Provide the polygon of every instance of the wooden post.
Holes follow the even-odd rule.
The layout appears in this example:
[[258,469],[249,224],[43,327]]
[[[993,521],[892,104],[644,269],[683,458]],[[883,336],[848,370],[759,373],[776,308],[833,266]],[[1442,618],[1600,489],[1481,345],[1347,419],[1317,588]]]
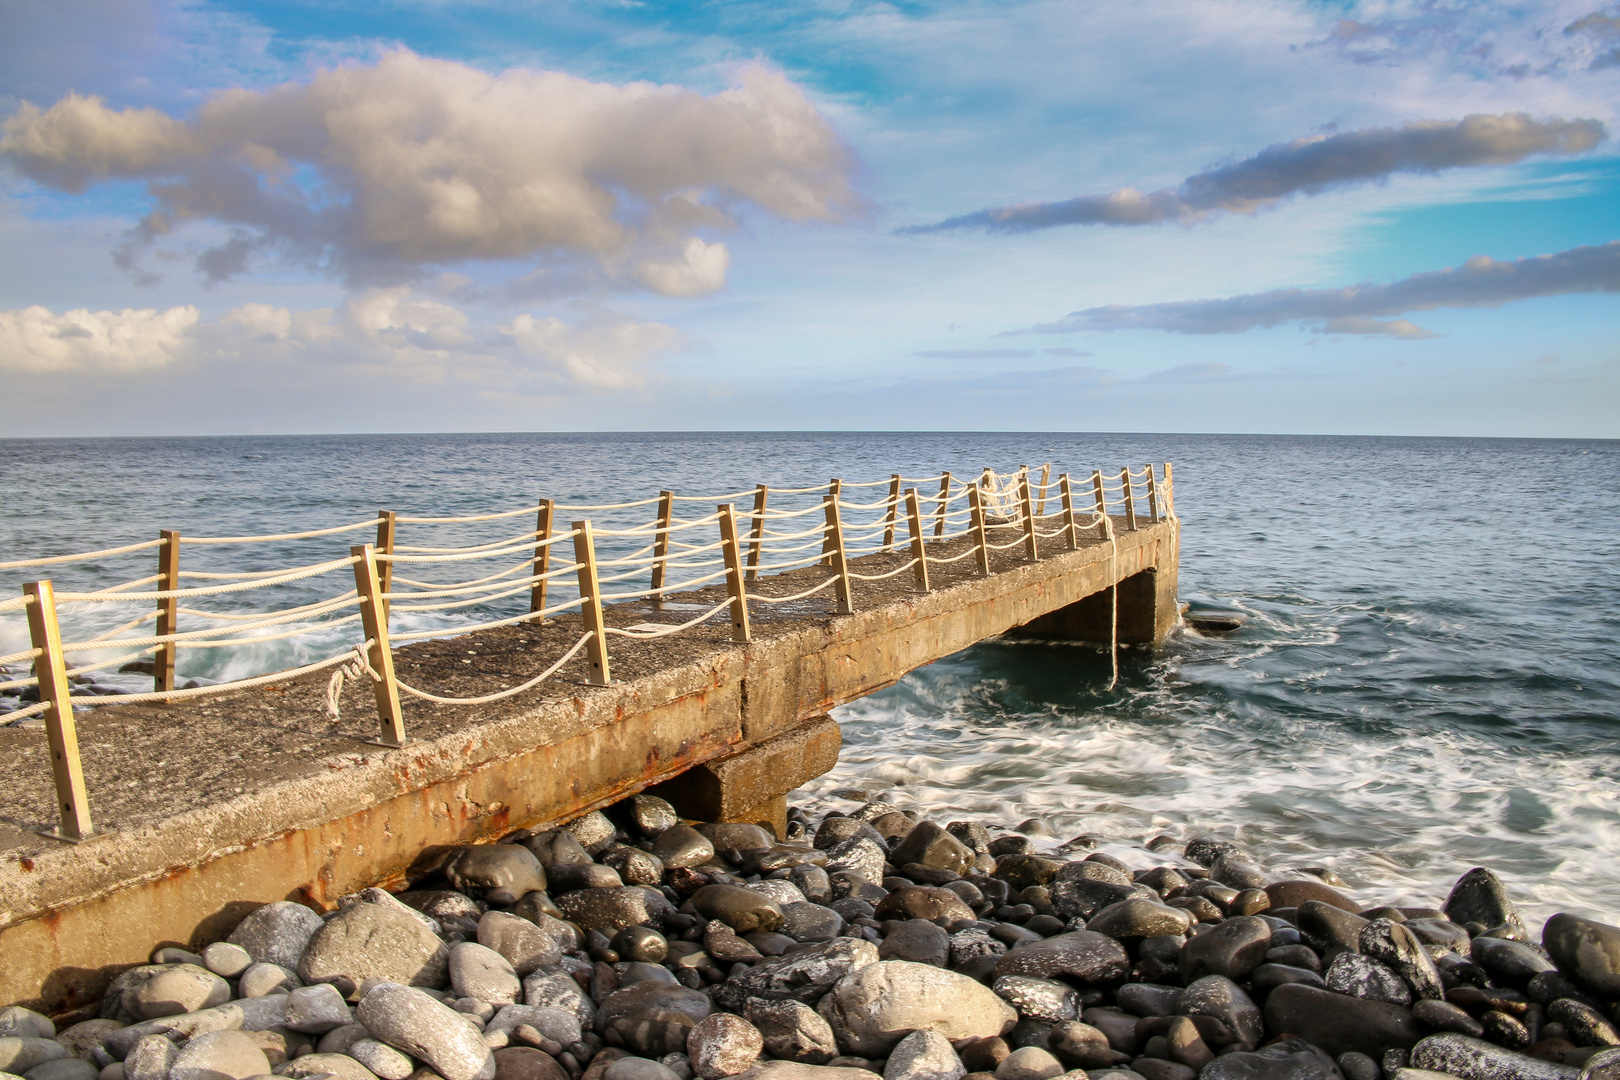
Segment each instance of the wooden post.
[[[598,580],[592,528],[589,520],[573,522],[575,557],[578,568],[578,583],[580,595],[586,601],[580,606],[584,629],[593,635],[586,646],[590,667],[590,674],[587,681],[592,685],[610,685],[611,675],[605,633],[605,624]],[[664,505],[673,504],[667,491]]]
[[751,640],[748,610],[744,584],[742,552],[738,534],[735,507],[732,503],[717,506],[720,516],[719,522],[722,542],[722,551],[727,571],[726,581],[731,599],[732,641],[747,642]]
[[370,666],[382,679],[373,683],[380,725],[379,738],[369,741],[383,746],[400,747],[409,744],[404,727],[388,632],[388,611],[383,599],[375,548],[370,545],[351,546],[351,555],[356,556],[354,572],[360,603],[363,631],[370,644],[367,649],[367,659]]
[[1172,462],[1165,462],[1163,470],[1163,490],[1166,516],[1171,518],[1175,517],[1174,504]]
[[1126,523],[1127,531],[1133,531],[1137,530],[1137,524],[1133,490],[1130,471],[1127,466],[1121,469],[1121,475]]
[[[391,511],[379,511],[377,535],[375,550],[380,555],[392,556],[394,552],[396,525],[396,513]],[[386,597],[391,591],[393,563],[390,558],[378,560],[378,573],[382,599],[382,609],[386,615],[392,603]]]
[[892,550],[894,544],[901,492],[902,476],[897,473],[891,475],[891,483],[889,489],[889,504],[886,512],[883,551],[888,552]]
[[548,581],[541,576],[549,572],[549,567],[552,546],[549,542],[554,534],[554,500],[544,499],[538,501],[536,525],[536,545],[531,570],[531,577],[540,578],[531,584],[531,613],[543,611],[546,606]]
[[976,484],[969,488],[969,499],[971,514],[971,525],[977,550],[977,561],[981,574],[988,576],[990,572],[989,553],[982,492],[981,488]]
[[[832,555],[834,548],[833,534],[829,531],[824,537],[822,565],[834,565]],[[830,480],[828,498],[832,499],[836,507],[841,497],[841,479],[834,478]],[[842,545],[841,532],[841,520],[840,518],[838,546],[840,550]]]
[[[156,583],[158,591],[171,591],[180,589],[179,559],[180,555],[180,535],[178,531],[164,530],[160,532],[162,542],[158,550],[158,578]],[[167,643],[158,646],[153,655],[154,692],[167,692],[175,689],[176,667],[178,648],[176,643]],[[158,601],[155,635],[162,636],[178,633],[178,597],[169,597]]]
[[1034,504],[1029,473],[1026,468],[1020,472],[1020,489],[1021,509],[1024,520],[1025,546],[1027,556],[1031,562],[1039,561],[1038,540]]
[[826,539],[824,543],[829,549],[826,561],[830,561],[833,573],[836,577],[837,613],[846,614],[853,612],[851,589],[842,533],[838,496],[833,492],[823,498],[826,517]]
[[920,591],[926,593],[930,591],[925,542],[919,495],[915,487],[905,491],[905,498],[912,556],[916,563],[913,576]]
[[937,512],[934,533],[936,538],[943,537],[945,530],[948,505],[949,490],[953,480],[951,472],[947,470],[943,473],[939,497],[939,504]]
[[1060,492],[1064,518],[1064,532],[1068,548],[1072,550],[1078,548],[1078,529],[1075,513],[1071,480],[1069,474],[1065,472],[1059,476]]
[[1150,523],[1156,524],[1161,520],[1160,515],[1157,483],[1155,477],[1154,465],[1150,462],[1145,466]]
[[664,586],[666,578],[666,563],[671,543],[671,534],[669,530],[673,522],[674,499],[672,491],[661,491],[656,527],[659,531],[655,534],[654,555],[650,586],[652,592],[652,601],[655,608],[663,607],[662,594],[656,592]]
[[1040,492],[1036,502],[1036,513],[1038,517],[1044,515],[1047,498],[1047,489],[1050,479],[1051,463],[1043,463],[1040,482]]
[[26,608],[32,646],[41,652],[34,662],[40,700],[49,704],[43,715],[49,744],[60,824],[57,830],[45,832],[50,836],[76,843],[95,834],[85,787],[52,583],[46,579],[25,584],[22,592],[31,601]]
[[765,515],[768,499],[768,485],[760,484],[756,488],[749,550],[747,560],[748,571],[746,577],[750,581],[756,580],[758,576],[757,568],[761,560],[762,549],[765,526]]
[[1095,499],[1095,512],[1099,517],[1098,527],[1099,531],[1099,537],[1106,539],[1109,535],[1107,498],[1102,475],[1100,470],[1094,470],[1092,475]]

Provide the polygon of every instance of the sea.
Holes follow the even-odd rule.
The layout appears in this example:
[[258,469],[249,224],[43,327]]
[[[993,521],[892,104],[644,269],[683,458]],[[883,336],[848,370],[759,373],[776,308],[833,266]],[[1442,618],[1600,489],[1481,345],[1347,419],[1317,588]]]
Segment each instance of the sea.
[[[1222,635],[1181,627],[1160,648],[1124,650],[1116,684],[1107,653],[1095,647],[993,639],[919,669],[889,688],[837,710],[845,741],[838,767],[792,797],[813,812],[848,806],[852,789],[944,821],[967,818],[1025,828],[1051,846],[1081,835],[1139,867],[1163,861],[1145,846],[1158,837],[1220,836],[1243,843],[1269,868],[1324,867],[1385,902],[1434,905],[1470,866],[1490,866],[1533,923],[1559,910],[1620,924],[1620,441],[1083,433],[788,433],[395,435],[0,440],[0,561],[135,543],[172,528],[187,536],[281,533],[367,520],[380,508],[418,516],[472,515],[529,506],[542,496],[573,504],[640,500],[666,489],[693,497],[822,484],[1036,466],[1077,474],[1172,462],[1181,534],[1181,599],[1246,615],[1242,628]],[[222,679],[278,669],[344,646],[316,636],[183,653],[181,678]],[[370,537],[365,531],[280,544],[183,548],[188,569],[262,569],[337,557]],[[0,599],[48,571],[61,589],[99,587],[151,573],[151,550],[48,570],[0,571]],[[523,599],[403,620],[406,627],[447,629],[506,611]],[[521,518],[448,528],[458,543],[533,527]],[[27,647],[26,628],[16,613],[0,614],[0,655]],[[105,629],[110,614],[96,610],[66,632]],[[602,515],[625,523],[651,510],[632,506]]]

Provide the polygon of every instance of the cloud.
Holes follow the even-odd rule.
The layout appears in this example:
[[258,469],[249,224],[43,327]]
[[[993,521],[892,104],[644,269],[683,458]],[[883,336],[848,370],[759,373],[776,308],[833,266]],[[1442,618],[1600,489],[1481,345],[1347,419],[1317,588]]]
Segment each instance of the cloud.
[[1591,50],[1586,65],[1591,71],[1620,65],[1620,17],[1594,12],[1573,22],[1564,28],[1563,34],[1584,39]]
[[[663,323],[638,321],[603,310],[588,313],[575,323],[523,314],[499,325],[481,325],[455,306],[414,294],[407,286],[360,290],[339,307],[296,310],[259,303],[239,305],[214,322],[202,322],[196,307],[54,314],[42,306],[0,313],[0,372],[21,375],[81,373],[134,376],[188,361],[190,371],[236,364],[291,375],[302,364],[330,373],[341,370],[417,385],[460,383],[493,393],[552,394],[629,390],[646,383],[653,360],[686,344],[680,333]],[[317,376],[305,373],[312,386]]]
[[941,359],[1002,359],[1027,358],[1035,355],[1035,349],[973,349],[949,349],[916,351],[913,355],[920,358]]
[[1603,123],[1590,119],[1537,121],[1522,113],[1470,116],[1460,121],[1425,121],[1394,128],[1371,128],[1336,134],[1310,136],[1271,146],[1252,157],[1190,176],[1180,186],[1146,193],[1130,188],[1058,202],[1020,204],[989,209],[924,226],[901,229],[901,233],[925,233],[949,229],[979,227],[1001,232],[1020,232],[1071,224],[1133,226],[1173,221],[1192,224],[1222,212],[1250,214],[1297,194],[1313,194],[1335,187],[1384,179],[1395,173],[1433,173],[1457,167],[1512,164],[1536,153],[1575,154],[1592,148],[1607,135]]
[[760,65],[744,67],[733,89],[707,96],[671,85],[597,83],[551,71],[511,70],[498,75],[400,50],[371,65],[342,66],[264,91],[232,90],[216,93],[187,121],[150,108],[113,111],[99,98],[70,94],[45,110],[25,102],[0,129],[0,158],[39,184],[73,193],[107,180],[144,179],[158,208],[139,236],[144,240],[189,220],[206,219],[238,230],[231,241],[198,261],[211,280],[241,272],[255,255],[272,254],[323,267],[361,285],[410,281],[432,267],[482,260],[520,260],[573,272],[576,285],[648,289],[668,296],[700,295],[723,287],[730,254],[712,235],[732,228],[744,203],[788,222],[843,220],[863,208],[849,181],[853,159],[824,117],[784,75]]
[[1136,306],[1095,307],[1074,312],[1062,320],[1033,327],[1036,332],[1145,329],[1191,334],[1235,333],[1292,322],[1306,322],[1330,333],[1380,333],[1404,339],[1436,336],[1402,319],[1382,324],[1377,318],[1440,308],[1490,307],[1522,299],[1565,294],[1620,291],[1620,240],[1601,245],[1576,248],[1553,254],[1501,261],[1480,254],[1458,267],[1417,274],[1389,284],[1365,284],[1339,289],[1282,289],[1221,299],[1180,301]]
[[94,312],[79,308],[58,315],[39,305],[16,310],[0,311],[0,372],[35,374],[137,374],[170,366],[186,357],[200,313],[196,307],[184,306],[161,311],[152,308]]

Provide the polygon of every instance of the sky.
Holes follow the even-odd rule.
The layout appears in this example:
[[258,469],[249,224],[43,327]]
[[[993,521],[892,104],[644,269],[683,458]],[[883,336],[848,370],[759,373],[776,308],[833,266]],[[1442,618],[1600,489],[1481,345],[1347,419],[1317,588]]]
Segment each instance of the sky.
[[674,3],[457,0],[6,0],[0,7],[0,377],[9,406],[0,436],[542,430],[1079,430],[1618,438],[1620,430],[1620,6],[1594,0],[1317,2],[1258,0]]

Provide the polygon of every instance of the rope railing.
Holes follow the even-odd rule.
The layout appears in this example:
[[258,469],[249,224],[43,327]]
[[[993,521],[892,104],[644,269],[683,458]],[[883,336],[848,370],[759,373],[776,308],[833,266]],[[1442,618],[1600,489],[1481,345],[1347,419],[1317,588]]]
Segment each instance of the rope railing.
[[[0,570],[90,564],[155,550],[159,572],[96,588],[56,592],[50,579],[26,583],[21,596],[0,603],[0,613],[24,612],[32,647],[0,656],[0,691],[38,694],[4,715],[8,723],[41,717],[51,737],[60,822],[55,835],[77,841],[94,833],[78,752],[73,710],[115,705],[163,705],[228,694],[329,671],[327,709],[338,716],[345,679],[368,681],[376,695],[381,746],[407,746],[400,694],[442,707],[490,704],[534,690],[584,653],[587,684],[611,683],[607,638],[652,639],[690,631],[730,608],[732,640],[751,641],[749,606],[795,604],[832,589],[837,613],[854,611],[853,582],[882,582],[911,572],[918,592],[930,592],[929,570],[976,558],[979,575],[991,573],[991,554],[1024,546],[1028,560],[1039,560],[1042,540],[1079,547],[1084,529],[1117,548],[1114,517],[1135,530],[1141,512],[1152,522],[1175,521],[1169,464],[1091,473],[1089,486],[1043,466],[962,479],[950,473],[793,488],[757,487],[716,497],[674,494],[610,503],[539,503],[518,509],[464,515],[406,516],[383,510],[375,520],[298,531],[240,536],[189,537],[167,530],[157,539],[77,553],[0,562]],[[577,612],[581,632],[545,670],[503,690],[460,699],[404,683],[393,671],[393,645],[551,620]],[[290,668],[216,682],[177,685],[175,662],[181,653],[295,641],[295,649],[325,651],[356,622],[360,642]],[[348,557],[273,569],[181,568],[181,549],[195,545],[240,552],[251,545],[291,544],[374,528],[377,542],[350,547]],[[694,593],[724,580],[726,597],[683,622],[625,627],[606,625],[604,603],[648,600],[659,610],[669,595]],[[536,527],[492,540],[397,543],[399,525],[456,528],[531,515]],[[151,655],[151,692],[110,692],[104,682],[77,694],[73,681]],[[110,604],[150,604],[135,618],[64,641],[58,615],[77,622]],[[457,564],[508,559],[491,573],[443,582],[394,575],[395,568]],[[821,569],[821,580],[785,596],[746,586],[762,573],[802,572]],[[310,580],[348,568],[356,585],[339,594],[307,600]],[[391,633],[391,614],[430,615],[441,625]],[[292,590],[294,603],[243,611],[265,590]],[[557,529],[555,515],[561,511],[608,515],[614,527],[596,528],[588,516]],[[896,556],[900,562],[868,573],[850,569],[851,557]],[[716,511],[686,520],[674,517],[678,503],[716,504]],[[888,487],[884,498],[852,501],[846,490]],[[499,608],[526,593],[530,610],[503,616]],[[618,522],[647,507],[656,507],[654,520]],[[809,527],[782,524],[819,513],[824,519]],[[547,601],[553,584],[576,594]],[[635,587],[611,592],[603,587],[634,580]],[[752,508],[737,509],[735,501],[752,495]],[[18,664],[32,664],[32,672],[16,678]],[[180,630],[181,617],[205,624]],[[843,518],[877,511],[869,521]]]

